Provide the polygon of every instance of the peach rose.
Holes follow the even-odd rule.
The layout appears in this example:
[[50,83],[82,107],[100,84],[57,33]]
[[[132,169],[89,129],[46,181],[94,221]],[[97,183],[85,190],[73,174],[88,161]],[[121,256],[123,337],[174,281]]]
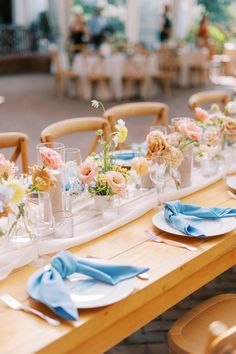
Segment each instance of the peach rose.
[[41,147],[39,150],[40,155],[41,157],[42,163],[46,166],[50,168],[56,169],[62,166],[63,163],[60,154],[54,150],[46,147]]
[[123,195],[125,191],[126,185],[126,181],[124,177],[120,172],[114,171],[110,171],[106,172],[107,181],[108,185],[111,189],[114,194],[118,194]]
[[195,141],[200,141],[202,129],[198,126],[192,121],[187,119],[183,119],[178,122],[178,130],[181,134],[185,135],[189,138]]
[[168,155],[170,159],[171,165],[174,167],[179,167],[181,164],[183,160],[183,155],[181,151],[177,148],[176,148],[173,146],[171,146],[169,155]]
[[50,171],[44,168],[45,167],[42,168],[36,165],[33,165],[32,170],[32,180],[33,186],[35,190],[40,191],[46,192],[48,191],[57,184],[57,180],[52,176],[51,177]]
[[235,140],[236,138],[236,120],[232,118],[228,117],[225,120],[225,135],[226,139],[233,140]]
[[146,157],[149,158],[150,158],[153,153],[160,152],[168,152],[169,150],[169,146],[166,140],[166,139],[165,135],[161,132],[156,130],[152,130],[148,135],[146,139],[147,145],[147,152]]
[[88,157],[79,167],[78,170],[78,177],[81,182],[85,184],[88,184],[92,182],[93,180],[97,175],[99,170],[97,165],[93,158]]
[[209,116],[207,111],[199,107],[196,107],[195,110],[195,116],[196,120],[203,122],[209,119]]
[[147,160],[143,157],[136,157],[132,160],[131,165],[131,167],[135,170],[138,175],[142,176],[146,175],[148,171],[148,167]]
[[221,130],[217,127],[213,126],[211,126],[207,128],[203,135],[203,139],[208,146],[211,146],[216,145],[220,143],[222,139],[222,134]]

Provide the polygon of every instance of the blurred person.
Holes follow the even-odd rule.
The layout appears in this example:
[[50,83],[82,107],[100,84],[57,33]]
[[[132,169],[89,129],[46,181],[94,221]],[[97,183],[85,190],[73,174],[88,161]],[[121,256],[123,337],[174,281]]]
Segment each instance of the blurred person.
[[202,47],[207,48],[209,52],[209,56],[211,56],[215,54],[215,49],[211,40],[209,37],[208,28],[208,16],[205,14],[204,14],[201,20],[199,28],[197,35],[197,45],[202,48]]
[[75,20],[73,24],[70,27],[70,42],[72,45],[72,51],[75,53],[79,53],[84,45],[88,44],[90,36],[90,32],[87,26],[86,25],[83,17],[82,14],[76,14]]
[[96,6],[94,10],[94,13],[87,23],[89,29],[91,33],[91,40],[96,50],[99,50],[102,43],[104,39],[104,35],[107,28],[107,22],[105,18],[101,15],[101,8],[97,6]]
[[208,45],[209,38],[207,26],[208,24],[208,19],[207,15],[203,15],[202,19],[201,20],[197,36],[197,40],[198,46],[203,47],[207,47]]
[[165,43],[166,42],[170,39],[171,35],[172,27],[172,22],[169,15],[171,8],[169,5],[165,5],[163,16],[163,21],[162,28],[160,32],[160,39],[161,43]]

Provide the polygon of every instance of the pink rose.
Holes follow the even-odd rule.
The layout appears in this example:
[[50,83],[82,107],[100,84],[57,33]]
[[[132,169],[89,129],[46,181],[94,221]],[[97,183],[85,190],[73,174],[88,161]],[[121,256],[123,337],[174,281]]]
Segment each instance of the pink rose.
[[0,153],[0,178],[6,179],[7,180],[10,176],[14,176],[17,170],[17,168],[14,163],[10,161],[5,158],[4,154]]
[[196,107],[195,110],[195,116],[196,120],[203,122],[209,119],[209,115],[207,111],[199,107]]
[[110,171],[106,172],[107,181],[108,185],[111,189],[113,193],[123,195],[126,187],[126,181],[124,177],[120,172],[114,171]]
[[95,161],[91,158],[88,158],[79,166],[78,171],[78,177],[81,182],[85,184],[88,184],[92,182],[93,180],[97,175],[99,170],[97,165]]
[[39,150],[40,155],[42,160],[42,163],[46,166],[50,168],[56,169],[62,166],[63,162],[60,154],[54,150],[46,147],[41,147]]
[[192,121],[188,119],[183,119],[178,122],[178,130],[181,134],[185,135],[189,138],[195,141],[200,141],[202,129],[198,126]]

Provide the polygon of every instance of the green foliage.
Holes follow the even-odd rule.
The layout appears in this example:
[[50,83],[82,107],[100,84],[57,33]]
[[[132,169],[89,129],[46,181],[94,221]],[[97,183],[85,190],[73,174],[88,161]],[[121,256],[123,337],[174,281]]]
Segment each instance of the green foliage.
[[[120,33],[124,33],[124,23],[117,17],[111,17],[107,18],[107,32],[113,34]],[[74,5],[78,5],[82,8],[85,19],[87,19],[94,13],[94,9],[98,1],[92,0],[93,1],[83,0],[74,0]],[[120,2],[121,1],[113,0],[106,0],[108,4],[115,6],[119,4]]]
[[228,12],[229,7],[233,2],[233,0],[198,0],[198,4],[202,5],[205,9],[206,12],[209,17],[210,21],[219,23],[223,23],[228,21],[231,19],[231,15],[229,11]]
[[214,43],[215,48],[216,46],[216,50],[218,53],[222,52],[224,44],[224,43],[227,39],[227,37],[225,33],[218,27],[214,25],[209,25],[208,28],[209,37],[213,39]]

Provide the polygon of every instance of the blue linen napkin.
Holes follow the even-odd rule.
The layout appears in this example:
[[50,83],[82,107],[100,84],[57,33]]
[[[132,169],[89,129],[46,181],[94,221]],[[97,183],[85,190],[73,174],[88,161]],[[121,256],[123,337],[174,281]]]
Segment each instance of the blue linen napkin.
[[114,156],[115,159],[120,160],[131,160],[135,157],[135,153],[132,151],[124,151],[120,152],[115,152],[113,156]]
[[47,305],[50,309],[63,318],[71,320],[78,320],[78,314],[77,309],[70,297],[69,292],[62,279],[74,273],[80,273],[109,284],[114,285],[123,280],[131,278],[139,274],[141,274],[149,270],[148,268],[131,266],[127,265],[122,265],[106,262],[103,263],[101,260],[93,259],[79,259],[67,251],[64,251],[52,258],[51,267],[41,269],[32,275],[29,280],[27,289],[29,294],[34,300],[39,301]]
[[182,232],[187,235],[197,237],[206,237],[203,231],[197,228],[193,225],[194,221],[189,220],[185,219],[183,215],[194,216],[199,218],[212,220],[220,218],[231,217],[236,216],[236,209],[232,208],[222,208],[214,207],[210,208],[194,205],[181,203],[179,200],[167,203],[164,204],[164,215],[167,222],[174,228]]

